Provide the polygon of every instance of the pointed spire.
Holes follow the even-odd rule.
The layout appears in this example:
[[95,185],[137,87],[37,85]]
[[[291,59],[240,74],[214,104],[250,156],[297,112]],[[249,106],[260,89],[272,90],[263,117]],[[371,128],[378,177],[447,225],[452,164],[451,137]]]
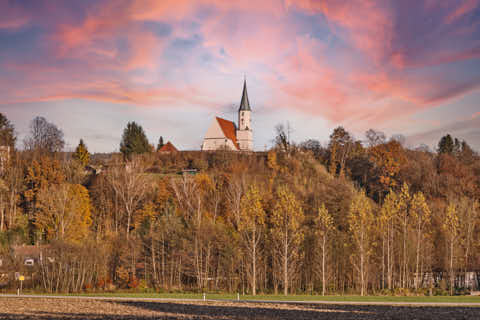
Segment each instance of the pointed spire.
[[240,105],[239,111],[251,111],[248,96],[246,84],[246,76],[244,79],[244,83],[242,97]]

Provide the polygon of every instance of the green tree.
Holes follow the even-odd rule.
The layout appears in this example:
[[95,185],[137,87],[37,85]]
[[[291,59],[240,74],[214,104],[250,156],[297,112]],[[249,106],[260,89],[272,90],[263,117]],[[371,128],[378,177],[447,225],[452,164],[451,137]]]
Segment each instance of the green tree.
[[438,145],[438,153],[443,154],[453,154],[455,148],[454,141],[449,133],[448,135],[443,136],[439,142]]
[[8,146],[12,148],[15,146],[16,138],[14,130],[14,127],[6,117],[1,113],[0,114],[0,146]]
[[134,122],[129,122],[124,130],[121,141],[120,146],[120,150],[125,158],[129,158],[133,154],[138,154],[147,153],[151,151],[151,147],[146,136],[145,132],[141,126]]
[[157,151],[159,151],[164,145],[164,143],[163,136],[160,136],[157,146]]
[[83,139],[80,139],[79,145],[77,146],[73,155],[73,158],[80,162],[83,166],[87,166],[90,160],[90,155],[86,146],[84,143]]

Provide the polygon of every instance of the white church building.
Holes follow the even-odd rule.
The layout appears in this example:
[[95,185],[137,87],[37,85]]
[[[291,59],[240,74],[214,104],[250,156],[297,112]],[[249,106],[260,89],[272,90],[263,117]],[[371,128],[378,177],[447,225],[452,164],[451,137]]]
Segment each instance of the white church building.
[[224,150],[245,151],[253,151],[253,140],[251,122],[251,109],[247,93],[246,80],[244,82],[242,97],[238,113],[238,127],[231,121],[216,117],[208,129],[202,144],[202,151]]

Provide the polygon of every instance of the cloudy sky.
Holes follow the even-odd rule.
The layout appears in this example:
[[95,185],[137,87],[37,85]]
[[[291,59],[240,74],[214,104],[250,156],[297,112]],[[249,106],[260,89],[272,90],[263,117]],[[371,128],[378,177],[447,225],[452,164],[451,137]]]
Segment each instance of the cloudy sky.
[[82,137],[92,152],[108,152],[117,150],[123,129],[129,120],[142,124],[152,144],[162,135],[181,149],[199,149],[204,134],[215,115],[233,120],[240,101],[243,79],[246,74],[250,100],[253,110],[255,149],[260,150],[271,145],[276,123],[289,121],[295,141],[313,138],[325,142],[334,127],[342,124],[360,140],[365,130],[372,128],[391,134],[404,134],[412,146],[422,143],[432,146],[447,132],[466,140],[480,151],[480,0],[344,0],[259,0],[255,1],[195,0],[84,0],[80,1],[32,0],[0,0],[0,109],[14,124],[21,139],[26,134],[30,120],[36,116],[44,116],[63,130],[68,145],[73,148]]

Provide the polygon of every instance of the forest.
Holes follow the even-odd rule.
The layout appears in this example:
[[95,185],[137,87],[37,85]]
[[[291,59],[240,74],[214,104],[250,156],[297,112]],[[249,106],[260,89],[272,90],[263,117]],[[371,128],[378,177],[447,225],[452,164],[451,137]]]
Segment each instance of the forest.
[[384,133],[372,129],[366,132],[364,141],[358,140],[343,127],[336,128],[325,145],[313,139],[302,142],[290,141],[286,126],[279,125],[272,131],[273,147],[265,152],[242,153],[225,150],[214,152],[187,151],[159,152],[163,139],[155,147],[149,143],[141,126],[132,121],[124,130],[118,154],[90,154],[86,143],[81,139],[74,152],[66,152],[62,130],[42,117],[33,118],[28,135],[21,141],[17,141],[14,125],[0,113],[0,145],[4,146],[0,159],[0,288],[16,288],[15,271],[26,275],[25,287],[46,292],[87,292],[129,290],[149,290],[153,292],[220,292],[258,294],[350,294],[445,295],[464,294],[478,289],[480,277],[480,157],[467,143],[447,134],[438,143],[435,151],[426,147],[406,148],[402,136],[386,137]]

